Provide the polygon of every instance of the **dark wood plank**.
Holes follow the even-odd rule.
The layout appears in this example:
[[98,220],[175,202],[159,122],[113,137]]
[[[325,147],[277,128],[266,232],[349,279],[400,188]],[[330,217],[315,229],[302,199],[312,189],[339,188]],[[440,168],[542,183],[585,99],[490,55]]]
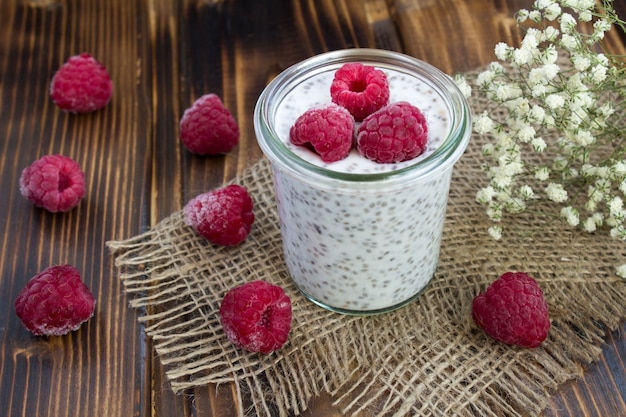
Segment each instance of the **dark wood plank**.
[[[132,235],[142,228],[146,206],[149,160],[142,158],[150,151],[147,126],[139,121],[147,119],[149,111],[143,98],[150,96],[150,90],[138,67],[145,58],[147,36],[142,37],[141,17],[145,10],[142,2],[79,1],[5,1],[0,4],[0,148],[1,186],[0,212],[2,236],[0,292],[4,300],[0,315],[1,362],[0,367],[0,400],[4,415],[75,416],[90,414],[128,416],[145,414],[148,402],[143,387],[144,378],[143,349],[145,339],[133,312],[129,311],[105,244],[106,240]],[[65,337],[38,338],[31,336],[20,324],[11,305],[26,280],[46,266],[70,262],[78,268],[97,299],[96,316],[78,331]],[[75,158],[85,170],[87,195],[78,208],[66,214],[51,214],[32,206],[19,194],[18,179],[22,169],[40,156],[50,153],[61,153]],[[115,82],[116,90],[112,103],[101,112],[80,116],[63,113],[53,105],[48,96],[50,77],[68,56],[87,50],[106,64]]]

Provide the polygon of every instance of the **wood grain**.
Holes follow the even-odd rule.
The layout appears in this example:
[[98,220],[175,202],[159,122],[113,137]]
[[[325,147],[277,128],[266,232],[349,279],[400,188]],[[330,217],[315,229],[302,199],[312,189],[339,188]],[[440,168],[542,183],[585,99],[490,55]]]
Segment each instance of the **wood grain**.
[[[237,414],[232,386],[208,386],[178,397],[171,393],[163,368],[128,303],[104,243],[136,235],[183,206],[188,198],[228,181],[262,156],[254,137],[251,115],[258,96],[268,81],[288,66],[317,53],[341,48],[372,47],[401,51],[428,61],[449,73],[472,70],[493,60],[493,46],[500,41],[518,44],[521,38],[512,16],[521,7],[530,7],[530,0],[326,0],[314,1],[106,0],[2,0],[0,6],[0,186],[4,196],[0,200],[0,287],[4,308],[0,309],[0,403],[7,416],[229,416]],[[34,338],[25,331],[13,311],[12,302],[28,278],[49,265],[68,262],[78,267],[97,299],[96,316],[77,332],[58,338]],[[582,368],[579,379],[565,385],[552,399],[545,416],[626,416],[626,344],[623,339],[624,323],[617,332],[608,333],[599,361]],[[22,169],[41,155],[58,152],[75,158],[86,172],[87,197],[77,209],[65,214],[51,214],[33,207],[19,195],[17,184]],[[90,52],[108,67],[115,84],[114,100],[103,110],[89,115],[70,115],[57,109],[47,96],[51,75],[69,56],[84,51]],[[242,132],[240,146],[226,156],[198,157],[184,151],[177,139],[178,122],[183,112],[199,95],[218,93],[237,118]],[[330,396],[322,396],[311,403],[306,416],[341,416]],[[624,37],[615,35],[608,40],[614,52],[625,53]]]

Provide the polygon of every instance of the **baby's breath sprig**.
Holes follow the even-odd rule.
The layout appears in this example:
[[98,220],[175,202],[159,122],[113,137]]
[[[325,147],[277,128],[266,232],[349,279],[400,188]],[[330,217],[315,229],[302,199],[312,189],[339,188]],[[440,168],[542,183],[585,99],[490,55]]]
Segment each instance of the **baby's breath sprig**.
[[[480,135],[487,135],[491,140],[483,147],[484,169],[489,179],[489,185],[477,191],[476,200],[486,206],[487,215],[495,223],[487,230],[496,240],[503,236],[502,220],[504,216],[528,210],[530,206],[548,201],[561,205],[559,216],[572,227],[579,227],[591,233],[605,227],[613,238],[626,241],[626,210],[623,203],[626,192],[626,66],[624,56],[610,55],[605,47],[605,34],[614,28],[626,32],[626,23],[618,17],[610,0],[536,0],[531,10],[522,9],[517,12],[516,19],[524,35],[519,48],[501,42],[495,46],[496,60],[477,76],[476,83],[479,92],[493,104],[488,111],[474,116],[473,130]],[[616,273],[626,279],[626,264],[617,268]],[[467,88],[466,80],[458,79],[461,86]]]

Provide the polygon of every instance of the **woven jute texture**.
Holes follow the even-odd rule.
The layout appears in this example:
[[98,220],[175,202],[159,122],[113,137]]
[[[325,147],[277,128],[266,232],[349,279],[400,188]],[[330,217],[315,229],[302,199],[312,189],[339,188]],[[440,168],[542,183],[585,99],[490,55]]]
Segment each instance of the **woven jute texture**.
[[[433,280],[419,298],[402,309],[377,316],[356,317],[327,312],[305,299],[291,282],[282,258],[282,246],[269,161],[262,159],[233,181],[247,187],[254,201],[256,218],[251,234],[243,244],[230,249],[211,245],[184,224],[182,212],[176,212],[144,233],[126,240],[109,242],[124,287],[167,372],[174,393],[213,383],[234,382],[241,415],[278,416],[300,415],[312,398],[323,392],[331,394],[345,415],[364,416],[532,416],[540,414],[557,386],[579,374],[583,366],[599,357],[603,337],[626,317],[626,283],[615,274],[615,266],[626,261],[626,245],[607,236],[606,230],[591,234],[567,228],[543,215],[524,215],[510,221],[508,226],[535,233],[510,233],[504,241],[496,242],[485,232],[489,225],[483,207],[474,201],[476,192],[487,180],[480,170],[482,138],[473,137],[467,150],[454,169],[439,264]],[[538,349],[524,349],[497,343],[480,331],[471,319],[471,300],[503,272],[522,269],[537,279],[548,301],[552,323],[548,338]],[[237,348],[228,341],[220,326],[218,312],[221,298],[232,287],[257,278],[283,286],[293,302],[293,325],[287,345],[270,355],[252,354]],[[487,104],[473,97],[470,104],[475,115],[483,111]]]

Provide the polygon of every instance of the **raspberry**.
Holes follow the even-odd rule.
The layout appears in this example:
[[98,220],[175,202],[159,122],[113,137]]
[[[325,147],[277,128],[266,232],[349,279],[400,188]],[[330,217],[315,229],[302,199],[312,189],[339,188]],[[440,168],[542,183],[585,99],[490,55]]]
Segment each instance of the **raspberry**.
[[220,310],[220,321],[229,340],[237,346],[252,352],[260,352],[266,354],[279,349],[286,343],[291,328],[292,312],[290,299],[281,287],[257,279],[234,288],[227,292],[221,303]]
[[333,102],[346,108],[354,117],[356,121],[361,121],[370,114],[384,106],[389,102],[389,87],[386,75],[383,71],[371,66],[364,65],[360,63],[347,63],[337,70],[334,76],[330,89],[331,98]]
[[112,96],[113,85],[105,66],[87,53],[82,54],[70,57],[64,65],[54,74],[50,87],[50,94],[53,102],[62,109],[74,113],[86,113],[101,109],[107,105]]
[[298,118],[290,130],[290,141],[296,145],[311,145],[315,152],[320,155],[321,159],[325,162],[334,162],[343,159],[348,156],[353,143],[354,129],[354,119],[350,113],[344,108],[334,104],[329,105],[329,106],[309,109]]
[[214,94],[206,94],[196,100],[192,106],[185,111],[180,121],[180,138],[184,146],[192,153],[202,155],[214,155],[228,152],[238,144],[240,134],[238,125],[231,113],[223,104],[220,98]]
[[79,271],[71,265],[57,265],[45,269],[30,279],[19,294],[14,303],[16,314],[28,330],[35,335],[56,336],[64,335],[79,328],[85,322],[93,316],[96,301],[88,288],[81,279]]
[[19,182],[21,194],[37,206],[52,212],[66,212],[77,206],[85,193],[84,174],[77,162],[68,157],[61,155],[46,155],[23,170]]
[[211,242],[219,245],[234,246],[244,241],[250,231],[254,220],[253,203],[247,191],[244,187],[234,184],[199,195],[188,202],[184,209],[185,223],[193,228],[197,232]]
[[538,347],[547,337],[550,324],[548,313],[548,307],[541,290],[537,283],[533,278],[522,272],[507,272],[491,284],[484,293],[479,294],[473,301],[472,308],[472,317],[476,324],[480,327],[490,336],[499,342],[531,348]]
[[391,163],[400,162],[412,159],[423,153],[428,139],[428,127],[423,113],[416,107],[406,102],[398,102],[384,107],[364,119],[357,132],[357,148],[364,157],[379,163]]

